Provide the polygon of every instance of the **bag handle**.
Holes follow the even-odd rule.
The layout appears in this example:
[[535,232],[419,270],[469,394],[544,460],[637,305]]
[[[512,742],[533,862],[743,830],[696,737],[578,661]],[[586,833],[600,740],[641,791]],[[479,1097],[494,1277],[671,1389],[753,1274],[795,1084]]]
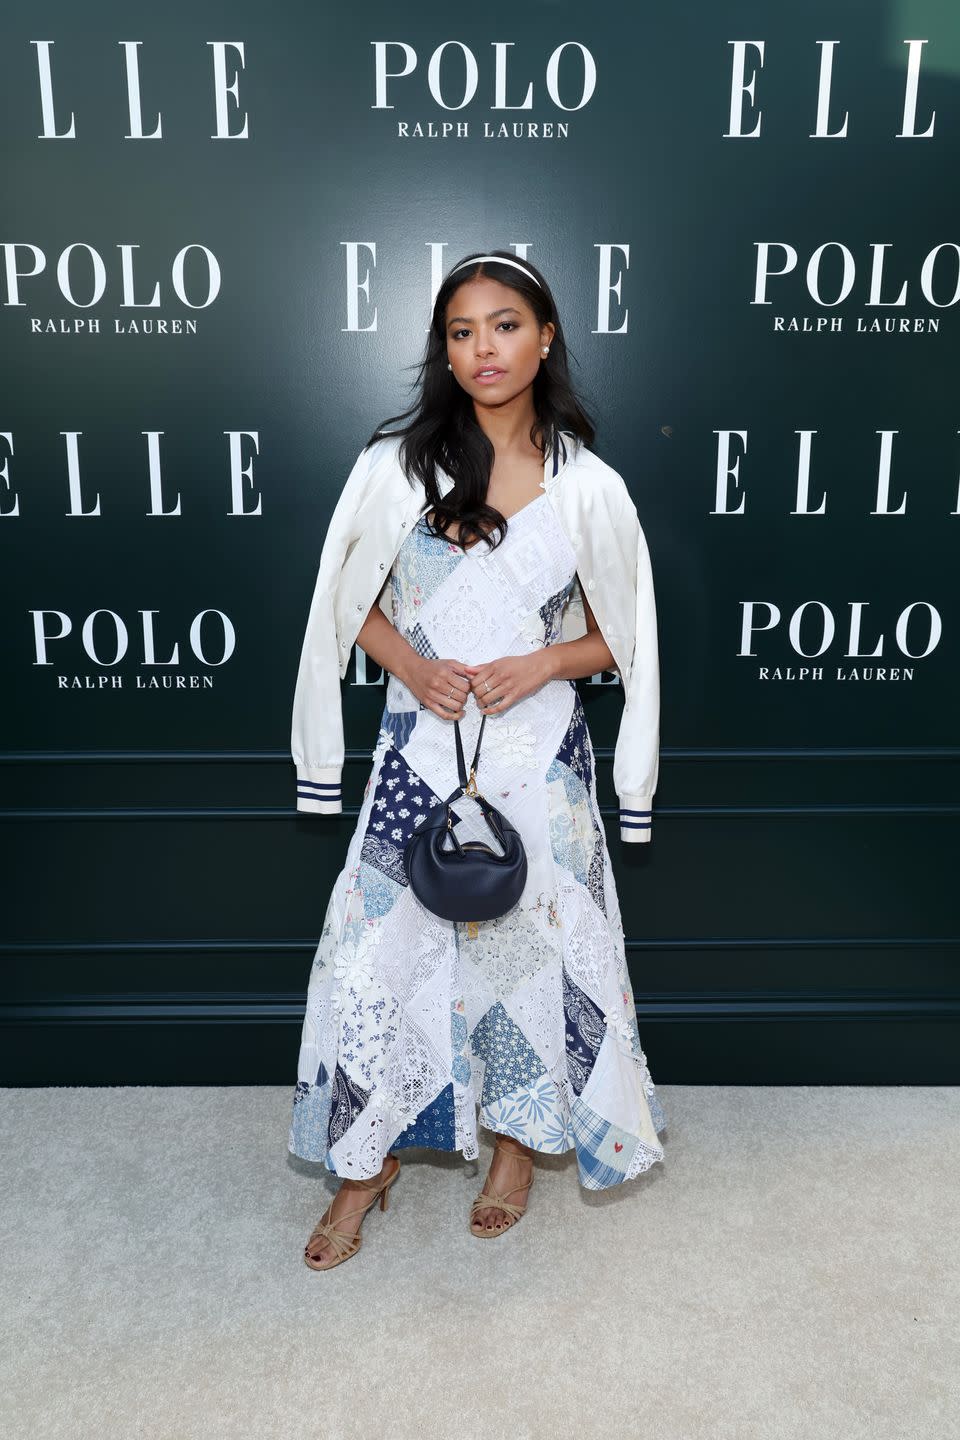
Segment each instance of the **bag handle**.
[[490,828],[506,854],[507,844],[501,825],[499,813],[478,790],[476,783],[476,770],[486,718],[483,714],[469,776],[467,777],[459,720],[455,722],[455,734],[460,785],[444,802],[447,829],[450,833],[457,851],[462,855],[463,850],[453,828],[457,821],[451,807],[454,801],[465,794],[476,800]]
[[487,716],[483,714],[477,740],[475,752],[471,763],[469,780],[466,771],[462,739],[459,720],[455,721],[456,735],[457,762],[460,785],[463,793],[473,796],[477,794],[475,773],[479,758],[481,742]]

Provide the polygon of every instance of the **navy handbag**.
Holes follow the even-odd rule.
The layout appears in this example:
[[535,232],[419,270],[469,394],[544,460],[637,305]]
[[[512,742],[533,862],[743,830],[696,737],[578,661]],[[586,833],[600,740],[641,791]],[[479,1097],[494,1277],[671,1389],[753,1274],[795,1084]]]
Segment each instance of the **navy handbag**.
[[[510,821],[477,790],[476,769],[487,715],[483,715],[469,777],[466,772],[459,721],[455,721],[459,786],[436,811],[433,818],[410,836],[403,853],[404,867],[411,889],[424,906],[442,919],[465,922],[475,922],[500,917],[518,903],[527,879],[527,857],[520,834]],[[500,847],[499,852],[480,840],[461,843],[454,830],[461,818],[450,807],[463,794],[477,801],[493,836]]]

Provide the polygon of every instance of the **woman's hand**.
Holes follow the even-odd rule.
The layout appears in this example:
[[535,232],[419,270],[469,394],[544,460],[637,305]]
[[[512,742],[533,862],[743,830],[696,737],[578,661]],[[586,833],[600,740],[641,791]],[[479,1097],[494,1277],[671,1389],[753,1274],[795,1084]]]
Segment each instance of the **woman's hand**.
[[552,677],[548,647],[523,655],[509,655],[478,666],[463,666],[482,714],[500,715],[515,703],[538,689]]
[[432,659],[418,655],[407,664],[404,682],[421,703],[441,718],[451,721],[462,720],[465,714],[464,703],[470,691],[469,679],[464,675],[467,668],[460,661],[449,659]]

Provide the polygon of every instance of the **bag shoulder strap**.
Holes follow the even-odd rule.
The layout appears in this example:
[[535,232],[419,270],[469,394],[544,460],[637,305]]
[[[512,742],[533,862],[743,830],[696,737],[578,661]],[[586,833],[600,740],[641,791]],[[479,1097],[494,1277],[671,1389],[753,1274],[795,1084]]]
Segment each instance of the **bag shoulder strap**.
[[[458,773],[461,787],[465,788],[468,783],[468,776],[465,765],[460,723],[458,719],[455,723]],[[476,772],[480,751],[481,742],[487,716],[484,713],[479,731],[475,751],[471,765],[471,769]]]

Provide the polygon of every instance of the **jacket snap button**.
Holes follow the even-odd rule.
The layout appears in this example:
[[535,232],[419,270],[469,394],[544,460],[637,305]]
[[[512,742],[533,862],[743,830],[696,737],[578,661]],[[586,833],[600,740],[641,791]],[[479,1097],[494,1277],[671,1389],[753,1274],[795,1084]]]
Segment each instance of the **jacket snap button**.
[[362,611],[363,607],[362,604],[358,604],[357,607],[358,611]]
[[595,582],[592,578],[588,583],[588,590],[593,591],[595,587]]
[[384,571],[385,566],[383,562],[380,562],[379,568]]

